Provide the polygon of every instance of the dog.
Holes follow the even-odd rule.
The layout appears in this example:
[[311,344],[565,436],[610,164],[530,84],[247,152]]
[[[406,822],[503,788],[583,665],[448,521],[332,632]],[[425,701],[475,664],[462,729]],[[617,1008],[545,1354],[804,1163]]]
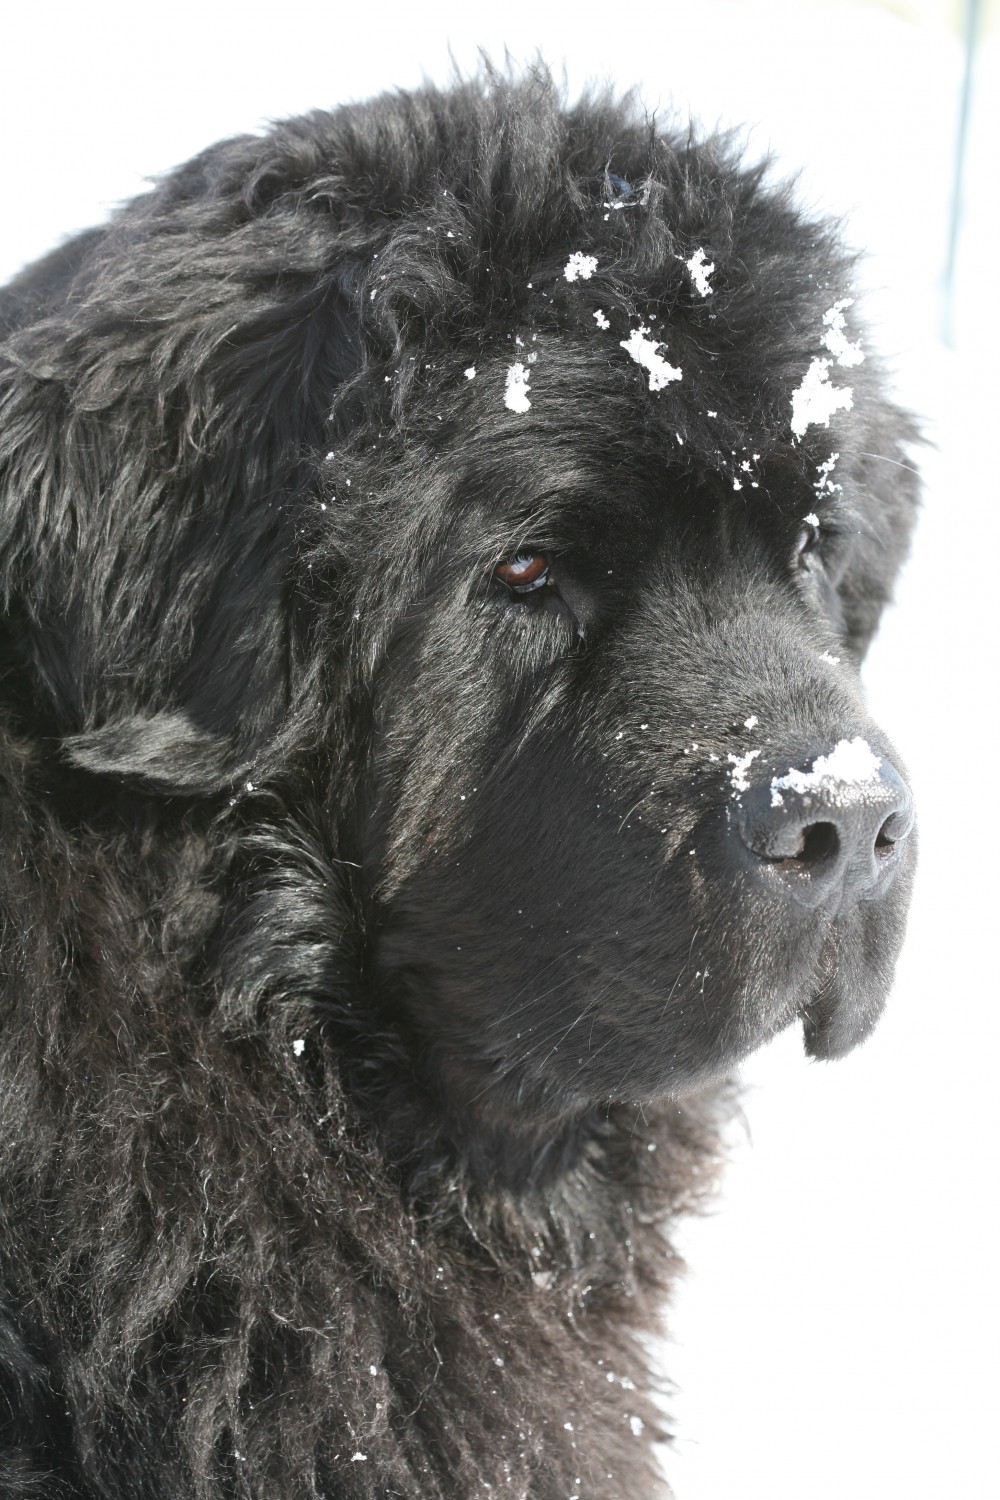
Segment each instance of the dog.
[[649,123],[634,103],[598,92],[569,107],[540,66],[316,113],[216,145],[13,280],[1,300],[0,573],[2,580],[2,1082],[0,1086],[0,1491],[19,1500],[469,1500],[469,1496],[643,1500],[665,1492],[657,1443],[667,1432],[646,1347],[678,1267],[668,1233],[712,1189],[736,1064],[785,1027],[800,1024],[811,1056],[835,1059],[868,1036],[884,1003],[903,932],[915,856],[912,802],[897,755],[864,707],[857,673],[907,547],[919,492],[908,449],[916,435],[855,319],[852,254],[729,138]]

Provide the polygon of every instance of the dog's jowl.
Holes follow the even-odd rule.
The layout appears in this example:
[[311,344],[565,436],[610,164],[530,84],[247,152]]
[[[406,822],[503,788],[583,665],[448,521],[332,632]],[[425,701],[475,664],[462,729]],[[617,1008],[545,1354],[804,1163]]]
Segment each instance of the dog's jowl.
[[0,1494],[20,1500],[472,1500],[647,1500],[664,1493],[656,1442],[665,1433],[644,1348],[676,1266],[668,1230],[709,1188],[735,1065],[783,1027],[800,1026],[810,1054],[833,1059],[863,1040],[880,1016],[902,936],[914,858],[912,803],[898,756],[864,708],[858,670],[908,542],[917,491],[906,448],[913,435],[856,320],[851,255],[725,139],[694,139],[601,96],[567,109],[541,71],[321,112],[211,148],[93,231],[70,240],[0,293]]

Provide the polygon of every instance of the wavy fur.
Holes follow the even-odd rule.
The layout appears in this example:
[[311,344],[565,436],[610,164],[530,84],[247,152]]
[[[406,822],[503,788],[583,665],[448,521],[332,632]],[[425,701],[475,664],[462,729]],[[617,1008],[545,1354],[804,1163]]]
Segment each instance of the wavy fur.
[[[849,972],[873,1021],[901,933],[905,897],[827,932],[821,955],[737,889],[716,848],[730,791],[724,772],[749,709],[770,715],[786,753],[870,726],[851,665],[868,642],[905,545],[915,490],[900,461],[910,426],[884,397],[874,360],[852,372],[855,411],[795,442],[788,407],[851,268],[834,229],[808,220],[724,139],[701,140],[647,123],[630,103],[597,96],[567,110],[542,70],[317,113],[217,145],[19,277],[0,298],[0,587],[2,594],[0,1127],[0,1491],[11,1500],[355,1500],[658,1495],[656,1382],[638,1336],[654,1332],[676,1263],[664,1231],[699,1201],[714,1169],[720,1082],[740,1055],[793,1017],[781,986]],[[491,581],[495,562],[527,545],[564,559],[560,588],[520,601]],[[836,554],[822,578],[790,580],[786,565],[801,515],[822,503]],[[684,380],[657,396],[620,346],[640,323],[660,330]],[[504,371],[531,350],[532,411],[520,417],[503,406]],[[711,298],[694,292],[686,261],[704,245],[715,265]],[[837,447],[841,496],[814,497],[815,467]],[[563,269],[574,251],[597,257],[595,276],[570,284]]]

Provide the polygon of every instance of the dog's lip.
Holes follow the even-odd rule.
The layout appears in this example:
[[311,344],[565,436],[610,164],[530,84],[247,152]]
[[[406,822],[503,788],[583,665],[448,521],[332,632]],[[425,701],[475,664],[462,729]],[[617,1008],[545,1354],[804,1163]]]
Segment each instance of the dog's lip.
[[823,1021],[810,1011],[810,1004],[816,1003],[811,1001],[803,1003],[800,1007],[800,1017],[802,1026],[804,1049],[811,1058],[819,1058],[826,1055],[823,1045],[824,1027]]
[[815,1060],[826,1061],[842,1058],[868,1037],[881,1006],[873,1013],[866,1008],[852,1005],[850,998],[827,990],[802,1003],[799,1008],[806,1054]]
[[822,1032],[829,1026],[831,1018],[838,1005],[839,943],[839,931],[836,917],[827,917],[817,925],[811,970],[811,981],[798,999],[795,1009],[795,1018],[801,1020],[806,1048],[810,1055],[816,1055],[813,1048]]
[[836,1055],[830,1052],[831,1031],[842,1000],[838,993],[836,941],[831,925],[824,935],[818,949],[813,982],[795,1004],[793,1021],[801,1022],[804,1048],[808,1056],[818,1059]]

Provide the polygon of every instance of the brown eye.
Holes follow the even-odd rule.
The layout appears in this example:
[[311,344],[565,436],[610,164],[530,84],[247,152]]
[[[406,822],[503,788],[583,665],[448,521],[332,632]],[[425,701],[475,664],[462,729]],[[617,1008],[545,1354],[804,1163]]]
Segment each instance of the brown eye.
[[526,593],[544,586],[548,579],[549,567],[547,559],[541,554],[528,551],[524,551],[498,564],[494,570],[496,578],[516,593]]
[[799,567],[806,567],[808,555],[817,547],[820,537],[820,529],[817,515],[811,514],[804,518],[796,540],[794,551],[794,559]]

